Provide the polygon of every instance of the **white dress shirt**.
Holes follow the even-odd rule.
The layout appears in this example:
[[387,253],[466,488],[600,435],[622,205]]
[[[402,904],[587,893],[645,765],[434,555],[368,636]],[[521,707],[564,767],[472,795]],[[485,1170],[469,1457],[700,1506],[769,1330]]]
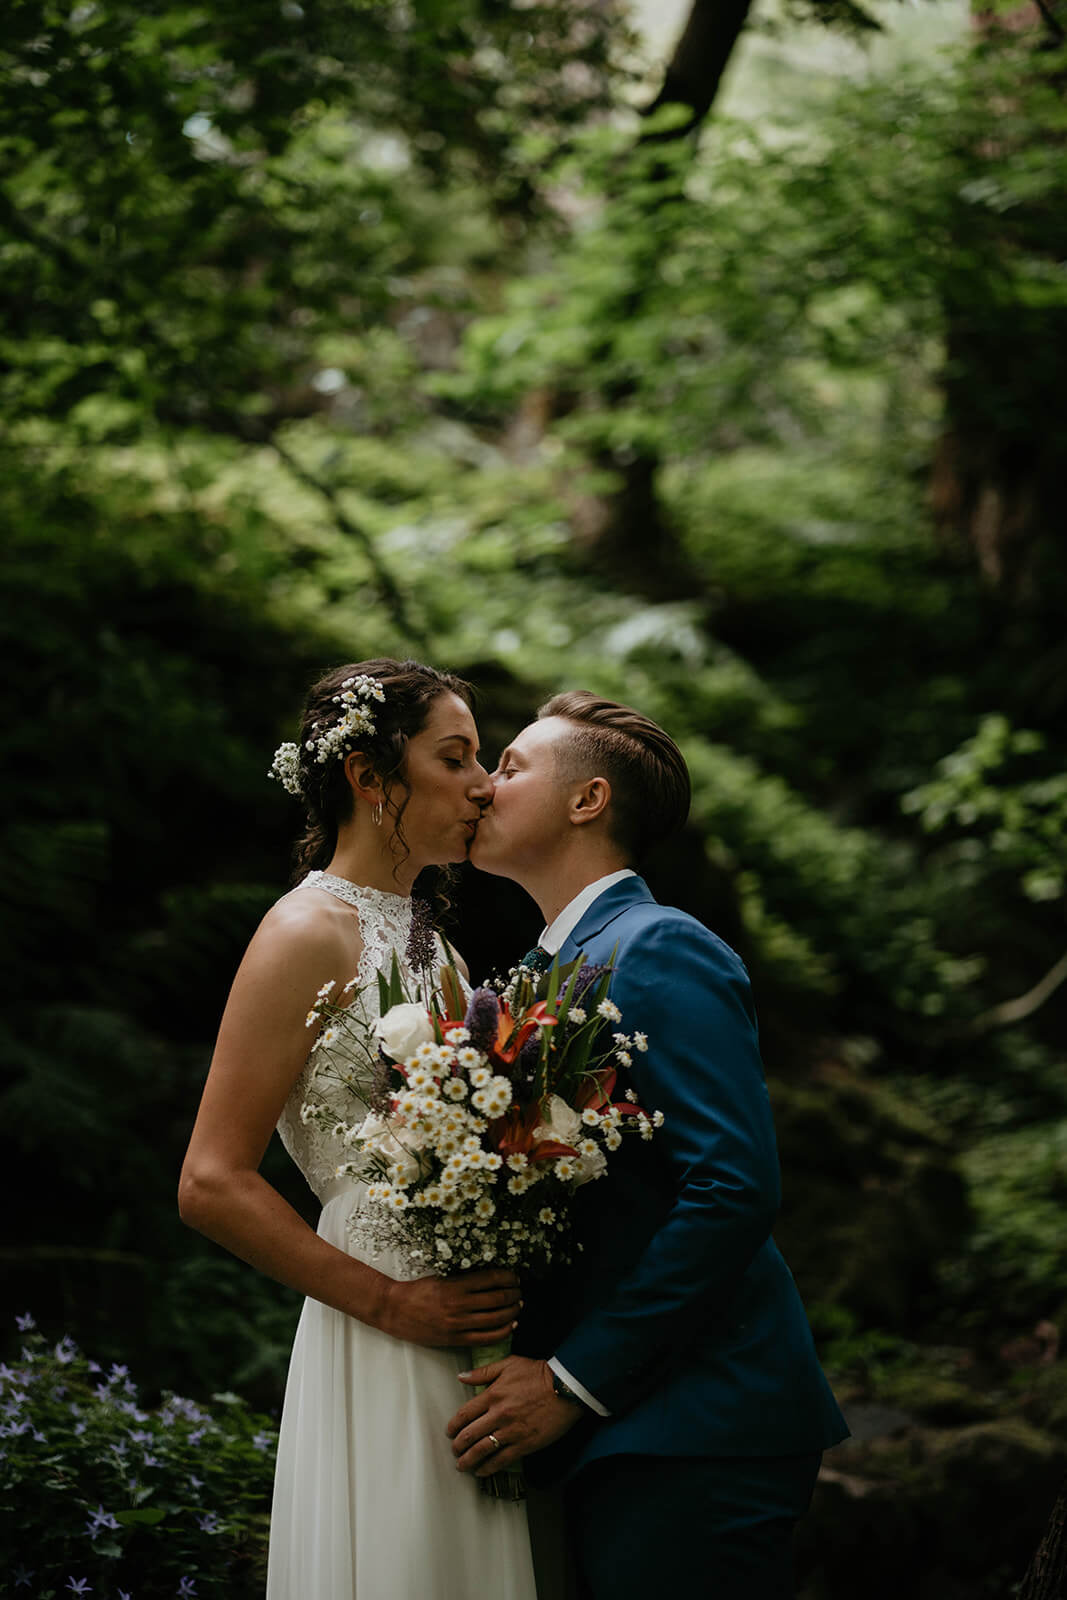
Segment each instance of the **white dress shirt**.
[[[543,930],[537,943],[552,956],[556,954],[586,912],[607,889],[629,877],[636,875],[632,869],[625,868],[604,876],[587,885],[566,905],[549,926]],[[553,1356],[546,1363],[581,1400],[600,1416],[610,1416],[610,1412]]]
[[577,894],[542,932],[538,944],[550,954],[555,955],[591,905],[612,885],[636,874],[631,868],[625,868],[604,876],[590,883]]

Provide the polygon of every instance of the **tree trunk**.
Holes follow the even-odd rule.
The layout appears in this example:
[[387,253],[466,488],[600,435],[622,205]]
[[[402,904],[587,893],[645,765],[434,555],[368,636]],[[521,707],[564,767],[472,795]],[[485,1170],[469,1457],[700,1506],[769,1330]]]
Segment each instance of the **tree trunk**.
[[[648,446],[620,450],[605,449],[594,456],[596,466],[614,476],[617,488],[575,506],[575,531],[592,565],[620,588],[634,588],[656,602],[699,595],[702,582],[689,563],[657,493],[658,455]],[[727,65],[748,16],[752,0],[694,0],[658,93],[644,111],[646,118],[666,105],[682,106],[688,115],[670,129],[648,129],[639,142],[667,145],[694,136],[711,109]],[[639,314],[646,287],[637,280],[619,316],[629,318]],[[648,282],[659,269],[661,254],[654,229],[649,228]],[[602,397],[606,406],[624,405],[632,395],[632,386],[619,385]]]
[[[985,298],[965,286],[963,295],[946,297],[945,427],[934,457],[930,490],[934,517],[946,535],[968,545],[983,580],[1014,608],[1055,611],[1064,592],[1059,575],[1063,555],[1062,462],[1067,452],[1067,389],[1063,382],[1063,353],[1067,346],[1067,308],[1038,294],[1025,282],[1012,293],[1007,290],[1016,254],[1046,263],[1054,276],[1064,248],[1063,208],[1067,201],[1067,184],[1030,202],[1015,200],[987,230],[959,240],[960,250],[990,262]],[[1020,62],[1020,97],[1043,50],[1061,43],[1065,34],[1056,11],[1062,0],[1026,0],[1012,12],[975,10],[974,25],[984,45],[1014,47]],[[1054,143],[1063,144],[1058,129],[1033,126],[1028,135],[1031,144]],[[996,117],[991,120],[987,151],[995,156],[999,136]],[[999,277],[994,266],[1003,259],[1008,274]]]
[[1045,1533],[1018,1592],[1017,1600],[1067,1600],[1067,1479],[1065,1479],[1049,1519]]

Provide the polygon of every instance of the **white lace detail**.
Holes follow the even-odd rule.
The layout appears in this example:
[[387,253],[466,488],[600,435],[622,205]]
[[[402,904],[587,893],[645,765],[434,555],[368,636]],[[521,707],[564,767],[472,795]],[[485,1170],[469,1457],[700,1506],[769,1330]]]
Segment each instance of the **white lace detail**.
[[[365,1022],[368,1045],[368,1066],[373,1062],[373,1024],[380,1013],[375,975],[390,966],[395,951],[403,980],[414,995],[414,979],[404,957],[411,929],[412,905],[409,897],[359,885],[320,871],[310,872],[298,888],[320,888],[355,908],[359,917],[363,949],[356,978],[357,993],[352,1006]],[[314,1079],[315,1097],[337,1107],[338,1122],[351,1123],[354,1119],[354,1094],[339,1069],[331,1071],[330,1049],[322,1045],[309,1056],[286,1101],[277,1125],[283,1144],[317,1198],[324,1204],[336,1182],[336,1168],[351,1156],[339,1139],[312,1123],[303,1123],[300,1113]]]

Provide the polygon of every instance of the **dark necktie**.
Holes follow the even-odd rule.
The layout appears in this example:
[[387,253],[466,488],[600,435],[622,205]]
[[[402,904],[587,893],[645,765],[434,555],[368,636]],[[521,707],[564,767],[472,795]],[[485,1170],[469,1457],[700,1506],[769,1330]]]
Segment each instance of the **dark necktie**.
[[539,945],[529,951],[522,959],[520,965],[536,973],[540,973],[548,970],[552,964],[554,957]]

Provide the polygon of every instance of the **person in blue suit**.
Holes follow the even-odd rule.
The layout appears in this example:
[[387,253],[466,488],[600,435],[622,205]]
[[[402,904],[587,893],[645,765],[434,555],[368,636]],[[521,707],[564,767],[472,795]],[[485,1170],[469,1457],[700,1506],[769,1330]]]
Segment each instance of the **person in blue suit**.
[[540,905],[546,923],[537,957],[612,965],[611,997],[621,1013],[621,1030],[646,1036],[613,1098],[632,1086],[640,1105],[665,1117],[653,1140],[625,1139],[602,1176],[574,1196],[578,1262],[527,1297],[513,1356],[464,1377],[487,1387],[459,1410],[448,1427],[459,1469],[484,1476],[523,1458],[532,1481],[561,1480],[574,1556],[584,1593],[595,1600],[645,1598],[664,1582],[686,1583],[686,1594],[733,1600],[782,1600],[793,1594],[790,1542],[794,1526],[809,1504],[823,1451],[848,1433],[817,1358],[798,1290],[770,1234],[781,1199],[777,1150],[748,976],[739,956],[695,918],[657,902],[633,868],[649,846],[685,822],[690,798],[689,776],[678,747],[655,723],[632,709],[578,690],[552,698],[502,755],[472,855],[477,868],[519,881]]

